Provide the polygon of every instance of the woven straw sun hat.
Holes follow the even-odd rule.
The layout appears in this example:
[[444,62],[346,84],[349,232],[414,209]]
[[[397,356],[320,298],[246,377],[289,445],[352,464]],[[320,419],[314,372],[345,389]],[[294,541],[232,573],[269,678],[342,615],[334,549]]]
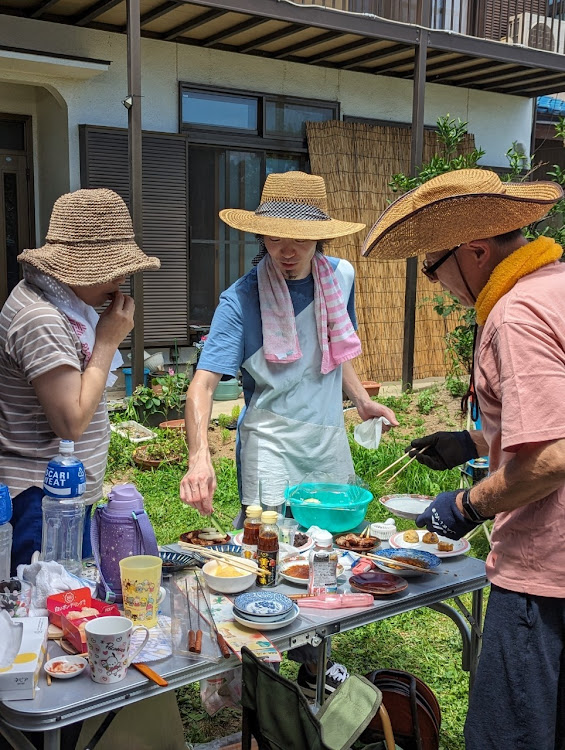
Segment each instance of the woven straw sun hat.
[[553,204],[563,197],[563,189],[554,182],[505,183],[492,171],[480,169],[463,169],[438,176],[403,195],[387,208],[372,227],[364,243],[362,254],[385,260],[403,259],[426,253],[442,251],[473,240],[488,238],[522,228],[544,216]]
[[268,175],[262,191],[260,206],[254,211],[238,209],[225,209],[219,212],[220,218],[231,227],[256,234],[276,237],[309,240],[317,240],[330,239],[355,233],[365,228],[365,224],[337,220],[329,217],[325,183],[322,177],[297,171],[282,173],[273,173]]
[[20,262],[29,264],[66,285],[86,287],[109,282],[123,276],[160,267],[160,259],[146,255],[136,244],[132,222],[127,206],[118,194],[108,189],[81,189],[58,198],[53,207],[45,243],[41,248],[24,250],[17,258]]

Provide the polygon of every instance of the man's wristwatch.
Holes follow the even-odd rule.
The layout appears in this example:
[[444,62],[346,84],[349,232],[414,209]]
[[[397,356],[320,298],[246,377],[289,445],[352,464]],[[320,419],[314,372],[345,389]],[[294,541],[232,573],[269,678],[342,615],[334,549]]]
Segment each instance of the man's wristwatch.
[[471,504],[470,497],[470,489],[466,489],[463,494],[462,501],[462,506],[465,512],[469,519],[478,524],[483,522],[487,520],[491,520],[495,516],[485,517],[479,513],[475,507]]

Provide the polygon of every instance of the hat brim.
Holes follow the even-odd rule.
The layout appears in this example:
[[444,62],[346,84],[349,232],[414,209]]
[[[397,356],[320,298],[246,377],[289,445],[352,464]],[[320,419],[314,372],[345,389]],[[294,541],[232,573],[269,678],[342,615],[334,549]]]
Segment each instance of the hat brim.
[[335,219],[323,220],[301,220],[258,216],[255,212],[238,209],[225,209],[219,212],[220,218],[227,224],[235,229],[260,235],[294,239],[315,240],[331,239],[356,233],[365,228],[366,224],[340,221]]
[[127,276],[144,271],[158,269],[161,264],[159,258],[147,256],[134,241],[104,246],[96,246],[96,258],[92,257],[92,247],[71,246],[54,243],[50,243],[39,248],[24,250],[16,259],[23,263],[27,263],[63,283],[71,286],[88,287],[110,282],[122,276]]
[[474,240],[492,237],[524,227],[543,218],[554,204],[563,197],[563,191],[559,185],[549,182],[537,183],[509,183],[505,185],[506,193],[468,194],[442,198],[403,215],[391,223],[388,213],[395,206],[400,210],[403,196],[393,203],[371,228],[364,242],[362,255],[376,257],[382,260],[397,260],[440,251]]

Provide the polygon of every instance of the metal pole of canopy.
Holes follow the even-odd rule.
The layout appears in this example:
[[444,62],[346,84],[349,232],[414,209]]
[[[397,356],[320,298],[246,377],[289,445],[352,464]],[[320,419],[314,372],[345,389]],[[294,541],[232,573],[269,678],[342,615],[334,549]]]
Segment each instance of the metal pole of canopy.
[[[415,52],[415,67],[413,85],[413,105],[411,139],[410,168],[410,176],[415,176],[423,161],[424,121],[425,89],[427,53],[429,35],[428,31],[421,29],[420,34],[419,44]],[[412,386],[413,380],[414,358],[416,301],[418,262],[418,258],[409,258],[406,263],[405,298],[404,328],[402,370],[402,390],[407,390]],[[422,18],[428,18],[424,15],[426,5],[429,13],[429,0],[424,0]]]
[[[141,47],[140,24],[140,0],[127,0],[127,52],[128,96],[124,103],[128,109],[128,143],[130,207],[137,244],[143,248],[142,149],[141,108]],[[132,387],[144,383],[144,312],[143,273],[131,275],[130,282],[131,293],[135,301],[134,327],[131,335],[132,365]]]

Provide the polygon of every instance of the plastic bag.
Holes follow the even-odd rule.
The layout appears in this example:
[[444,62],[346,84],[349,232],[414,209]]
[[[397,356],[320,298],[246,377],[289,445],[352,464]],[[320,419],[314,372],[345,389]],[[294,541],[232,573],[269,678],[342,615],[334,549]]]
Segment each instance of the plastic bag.
[[200,694],[203,707],[210,716],[214,716],[219,710],[225,707],[236,706],[240,703],[242,688],[242,671],[239,667],[238,669],[229,670],[211,678],[205,678],[200,681]]
[[357,443],[363,447],[370,449],[377,449],[380,443],[383,425],[390,426],[390,421],[383,417],[366,420],[354,428],[354,438]]

